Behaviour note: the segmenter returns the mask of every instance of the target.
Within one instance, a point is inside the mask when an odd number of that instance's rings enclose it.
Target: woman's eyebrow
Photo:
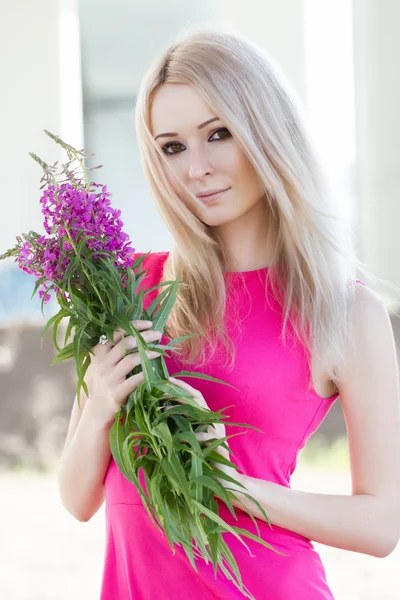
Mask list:
[[[163,133],[156,136],[155,139],[155,140],[160,137],[169,137],[176,136],[180,135],[176,132],[166,132],[168,133]],[[197,130],[198,128],[199,130],[207,125],[212,122],[219,119],[218,117],[214,117],[197,126]]]

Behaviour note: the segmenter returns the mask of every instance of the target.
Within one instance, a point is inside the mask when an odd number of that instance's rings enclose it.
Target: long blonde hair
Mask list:
[[[288,323],[308,351],[309,384],[312,388],[311,357],[337,386],[345,365],[345,348],[354,341],[351,313],[355,298],[357,269],[372,276],[352,251],[352,233],[339,214],[307,133],[301,108],[293,91],[280,70],[266,52],[237,34],[204,29],[192,32],[174,43],[153,63],[142,81],[136,104],[136,130],[144,171],[159,210],[174,239],[174,245],[164,266],[163,280],[180,278],[178,297],[168,323],[174,337],[194,333],[202,335],[182,342],[179,358],[182,363],[204,366],[211,358],[221,342],[226,351],[226,365],[233,368],[235,350],[224,324],[227,296],[224,274],[227,269],[227,261],[214,229],[203,223],[190,211],[173,190],[167,179],[168,162],[151,133],[151,104],[155,91],[165,83],[191,85],[224,122],[253,165],[265,188],[265,200],[271,231],[276,237],[276,259],[267,272],[266,298],[268,282],[284,313],[282,338],[285,342]]]

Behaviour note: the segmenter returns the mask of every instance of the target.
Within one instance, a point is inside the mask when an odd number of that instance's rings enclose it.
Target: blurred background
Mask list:
[[[280,65],[303,103],[312,135],[345,219],[351,224],[357,253],[376,276],[400,287],[399,189],[400,84],[398,24],[400,20],[399,0],[177,0],[79,0],[0,0],[1,121],[0,170],[2,215],[0,221],[0,254],[15,243],[15,235],[32,230],[42,231],[39,201],[41,169],[28,154],[32,150],[49,164],[67,159],[43,132],[46,128],[74,146],[94,154],[92,165],[105,165],[95,172],[95,181],[107,184],[138,252],[170,250],[171,238],[152,201],[142,173],[134,126],[135,101],[140,82],[152,60],[188,28],[214,24],[246,36],[267,50]],[[37,298],[30,300],[34,281],[8,260],[0,263],[0,540],[0,599],[9,600],[93,600],[99,597],[104,545],[104,507],[87,523],[78,523],[60,506],[56,478],[58,459],[63,446],[74,396],[75,377],[72,363],[49,367],[54,354],[50,336],[40,343],[41,331],[46,321],[55,311],[55,305],[47,305],[43,318]],[[323,559],[331,587],[338,600],[393,600],[400,597],[399,546],[388,558],[380,559],[315,544]],[[339,400],[303,451],[291,483],[293,488],[324,493],[351,494],[351,486],[345,425]],[[382,296],[391,314],[398,349],[400,337],[400,325],[393,312],[398,309],[400,298],[386,285],[365,281]]]

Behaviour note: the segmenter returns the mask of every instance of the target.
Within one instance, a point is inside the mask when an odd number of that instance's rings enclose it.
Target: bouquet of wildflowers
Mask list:
[[[176,299],[179,280],[162,282],[146,291],[137,288],[147,272],[140,267],[147,254],[132,261],[133,248],[127,234],[123,232],[120,211],[112,208],[107,187],[89,181],[83,150],[77,150],[49,132],[44,132],[66,151],[69,159],[57,174],[56,164],[49,166],[33,153],[29,153],[43,168],[41,201],[45,236],[32,231],[17,237],[17,244],[0,258],[13,257],[22,270],[35,276],[36,282],[32,296],[37,292],[42,300],[42,311],[54,292],[60,310],[46,322],[41,338],[51,328],[56,354],[53,363],[74,358],[76,366],[78,404],[82,387],[88,396],[85,375],[91,361],[91,349],[102,340],[113,340],[117,328],[136,338],[141,364],[133,369],[132,375],[143,370],[144,380],[129,396],[127,402],[116,415],[110,434],[110,446],[113,458],[123,475],[137,488],[147,513],[155,525],[165,533],[174,552],[174,543],[181,545],[196,572],[195,555],[212,562],[215,576],[219,565],[223,572],[246,597],[254,599],[244,587],[237,564],[220,532],[231,532],[249,549],[239,534],[246,536],[277,552],[261,538],[256,520],[249,514],[257,528],[258,537],[239,527],[232,527],[219,517],[216,496],[222,500],[237,520],[231,499],[235,495],[219,482],[223,479],[246,489],[216,465],[239,468],[218,451],[219,445],[232,454],[226,442],[230,436],[208,440],[204,445],[194,435],[217,423],[251,427],[245,424],[222,421],[221,411],[212,412],[201,407],[188,392],[170,382],[164,357],[168,350],[174,352],[180,341],[190,336],[171,339],[166,322]],[[155,329],[165,333],[170,340],[168,344],[147,343],[131,322],[137,319],[151,320]],[[197,377],[227,385],[231,384],[196,372],[182,371],[174,376]],[[62,319],[68,319],[63,348],[58,347],[57,332]],[[164,288],[146,310],[144,306],[145,295],[157,288]],[[139,482],[138,472],[141,467],[144,473],[147,495]],[[150,361],[145,350],[158,350],[159,358]],[[269,524],[266,513],[257,501],[243,492],[259,509]],[[223,563],[224,559],[237,577],[237,582]],[[168,400],[169,410],[164,409]]]

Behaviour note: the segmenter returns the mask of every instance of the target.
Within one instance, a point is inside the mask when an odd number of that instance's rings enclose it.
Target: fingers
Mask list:
[[[144,373],[141,372],[129,377],[119,385],[118,390],[122,398],[127,398],[131,392],[135,390],[139,385],[145,381]]]
[[[127,375],[137,366],[141,364],[141,360],[139,352],[135,352],[128,355],[121,359],[118,363],[114,368],[113,372],[113,376],[117,382],[124,380]],[[151,360],[159,357],[160,353],[153,351],[149,351],[145,351],[147,357]]]
[[[123,339],[130,337],[128,333],[119,327],[114,333],[113,338],[109,340],[106,344],[102,344],[98,343],[93,349],[93,354],[100,357],[110,353]],[[139,332],[154,331],[150,329],[152,326],[152,322],[145,320],[132,320],[131,323]],[[162,333],[159,338],[155,338],[159,339],[162,337]],[[147,341],[155,341],[154,339]],[[135,345],[130,348],[136,347]]]
[[[131,336],[124,336],[119,342],[114,345],[114,347],[110,350],[109,355],[110,364],[115,365],[124,357],[127,351],[137,349],[137,341],[135,337]],[[143,333],[143,337],[147,344],[149,343],[161,340],[162,333],[154,330],[148,330]]]
[[[194,434],[199,441],[207,441],[215,436],[210,434],[206,432],[196,432],[198,433],[194,433]]]
[[[144,320],[132,320],[131,323],[137,330],[141,332],[146,330],[150,330],[152,326],[152,322]],[[119,342],[125,337],[130,336],[127,332],[121,328],[118,328],[114,333],[114,340],[111,340],[112,345],[115,346]]]
[[[131,323],[138,331],[142,331],[151,328],[153,324],[152,321],[149,321],[140,319],[138,320],[132,320]],[[125,333],[123,329],[119,328],[115,331]]]

